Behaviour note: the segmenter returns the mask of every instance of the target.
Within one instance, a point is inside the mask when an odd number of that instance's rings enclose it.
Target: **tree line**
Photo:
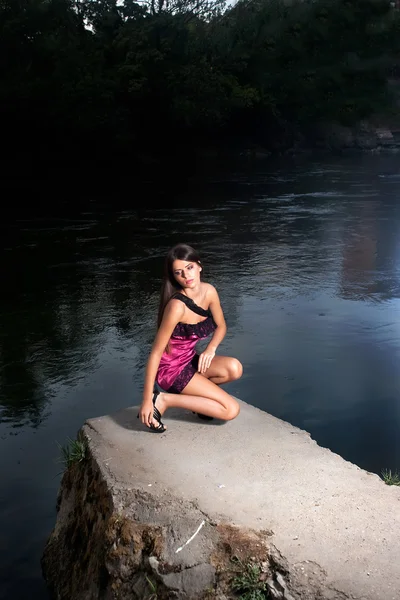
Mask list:
[[[0,0],[0,106],[3,117],[3,142],[20,149],[76,147],[79,152],[100,152],[119,149],[135,153],[156,152],[180,144],[184,147],[235,139],[252,139],[272,147],[290,131],[304,131],[312,122],[329,121],[352,124],[377,112],[388,111],[393,104],[387,80],[396,71],[400,47],[400,14],[387,0],[243,0],[227,5],[221,0]]]

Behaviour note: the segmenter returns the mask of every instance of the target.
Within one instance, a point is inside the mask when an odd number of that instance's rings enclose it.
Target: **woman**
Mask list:
[[[166,429],[160,418],[169,407],[180,407],[198,413],[200,417],[227,420],[235,419],[239,412],[239,405],[235,399],[218,386],[237,379],[242,376],[242,365],[236,358],[216,356],[216,350],[226,334],[226,324],[217,291],[212,285],[201,281],[202,266],[197,252],[191,247],[185,244],[178,244],[171,249],[166,256],[164,277],[161,292],[158,319],[158,329],[147,364],[146,369],[143,398],[139,413],[142,422],[155,432],[163,433]],[[199,356],[196,352],[195,347],[198,341],[212,335],[206,348]],[[164,392],[154,391],[155,381]]]

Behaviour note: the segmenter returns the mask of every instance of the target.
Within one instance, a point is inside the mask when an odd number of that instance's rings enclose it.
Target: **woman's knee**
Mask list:
[[[232,397],[231,401],[227,407],[226,421],[227,420],[231,420],[235,419],[238,415],[240,411],[240,407],[238,402],[233,398]]]
[[[230,380],[234,380],[239,379],[242,375],[243,371],[243,367],[241,363],[238,359],[234,358],[231,358],[228,368],[229,372],[229,376]]]

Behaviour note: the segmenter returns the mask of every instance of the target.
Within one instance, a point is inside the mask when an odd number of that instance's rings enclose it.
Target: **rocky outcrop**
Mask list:
[[[314,127],[307,138],[311,143],[315,147],[332,151],[354,150],[371,151],[380,151],[384,150],[393,151],[400,151],[400,137],[396,129],[384,125],[378,126],[367,121],[363,121],[353,127],[347,127],[338,123],[323,123]]]
[[[56,600],[161,600],[168,599],[227,600],[233,598],[296,600],[387,600],[400,598],[400,573],[398,568],[400,511],[400,489],[387,487],[379,477],[366,472],[316,444],[307,433],[241,402],[241,413],[237,420],[225,424],[201,422],[189,412],[170,410],[167,416],[168,431],[162,435],[152,434],[136,420],[136,408],[88,421],[78,434],[85,451],[81,461],[71,465],[63,475],[57,503],[57,520],[42,557],[42,568],[52,598]]]
[[[58,515],[55,528],[46,546],[42,560],[43,571],[52,598],[59,600],[96,600],[101,598],[120,600],[146,599],[150,600],[231,598],[240,578],[249,578],[248,584],[271,598],[293,600],[300,597],[289,591],[292,585],[285,560],[270,543],[270,533],[266,531],[257,532],[217,522],[205,515],[194,502],[186,502],[166,492],[161,496],[133,488],[119,487],[110,483],[94,453],[88,429],[84,427],[79,436],[87,444],[86,459],[68,468],[63,477],[57,504]]]

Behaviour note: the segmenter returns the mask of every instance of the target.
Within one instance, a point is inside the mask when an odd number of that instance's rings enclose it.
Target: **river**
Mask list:
[[[58,445],[73,437],[86,418],[99,416],[140,402],[144,366],[155,328],[155,319],[164,253],[175,243],[182,240],[196,247],[202,255],[205,279],[218,287],[229,330],[219,352],[239,357],[244,366],[244,378],[226,387],[236,396],[307,431],[319,443],[365,469],[380,474],[383,469],[400,470],[400,157],[395,154],[355,154],[345,156],[305,157],[216,169],[173,190],[137,192],[132,181],[129,193],[85,192],[80,202],[58,205],[55,191],[54,208],[37,214],[21,212],[16,218],[2,223],[2,292],[0,312],[0,598],[6,600],[47,599],[39,562],[45,541],[54,524],[56,497],[61,475]]]

